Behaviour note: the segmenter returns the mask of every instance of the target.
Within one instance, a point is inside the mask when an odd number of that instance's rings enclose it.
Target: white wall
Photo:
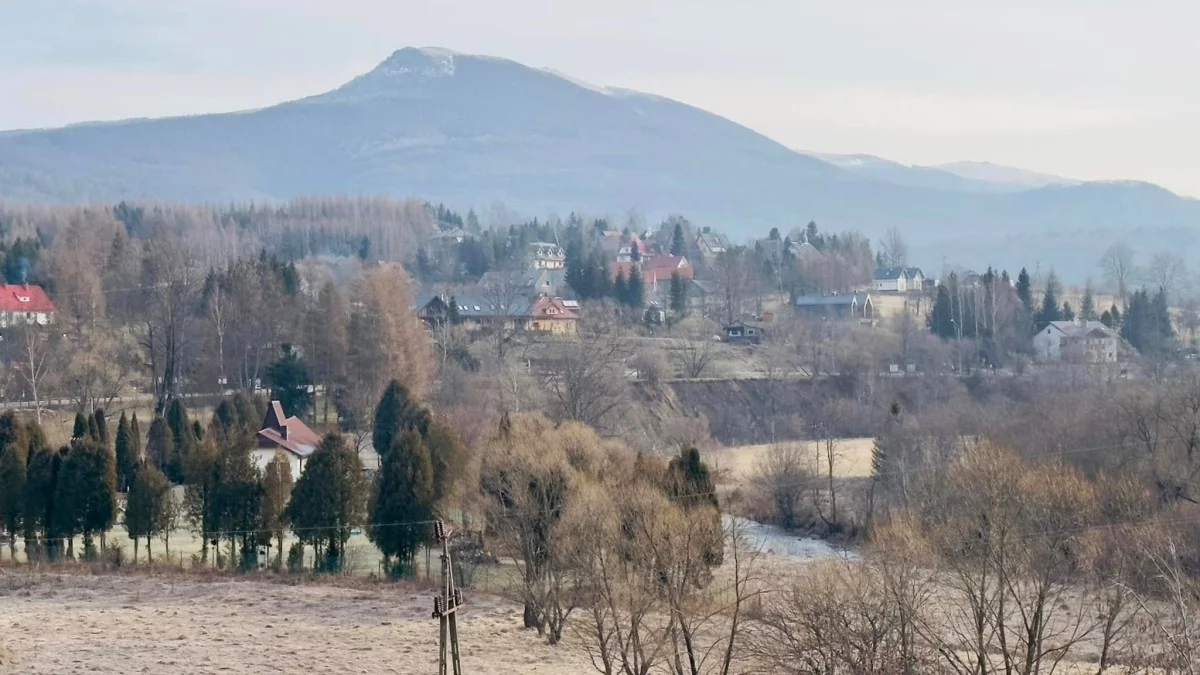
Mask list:
[[[251,457],[259,471],[265,473],[267,466],[274,458],[277,452],[282,452],[276,449],[265,449],[257,448],[251,451]],[[291,470],[293,483],[300,477],[302,467],[300,458],[285,451],[282,453],[287,457]]]

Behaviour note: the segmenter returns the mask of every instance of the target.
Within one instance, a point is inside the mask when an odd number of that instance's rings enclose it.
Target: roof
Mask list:
[[[10,285],[0,285],[0,311],[9,312],[29,312],[52,313],[57,310],[43,288],[37,285],[17,284]]]
[[[844,294],[808,295],[797,297],[795,303],[796,307],[846,306],[856,304],[862,304],[869,299],[869,295],[865,293],[846,293]]]
[[[921,269],[917,267],[908,267],[904,269],[905,275],[910,278],[918,276],[925,277]]]
[[[417,299],[417,303],[414,307],[418,312],[427,308],[436,300],[448,304],[452,299],[457,306],[459,316],[463,318],[490,318],[500,316],[529,316],[530,300],[524,297],[513,298],[507,308],[503,307],[498,311],[495,305],[487,299],[476,294],[456,294],[454,295],[426,295]]]
[[[579,319],[579,314],[576,308],[567,307],[565,302],[561,298],[539,297],[530,310],[530,315],[535,318],[539,319],[560,320]],[[553,313],[549,312],[553,309]]]
[[[644,256],[642,262],[643,268],[649,268],[660,274],[665,272],[664,276],[668,276],[676,271],[682,271],[691,266],[684,256],[665,255]]]
[[[874,280],[895,280],[907,275],[907,270],[904,268],[897,267],[895,268],[878,268],[874,274]]]
[[[295,416],[285,417],[280,401],[271,401],[263,422],[263,428],[256,434],[260,439],[290,452],[300,457],[306,457],[312,454],[320,440],[318,435],[314,432],[301,420]]]
[[[1048,324],[1047,328],[1053,328],[1065,335],[1069,337],[1083,337],[1085,334],[1092,337],[1115,337],[1116,333],[1099,321],[1088,321],[1084,322],[1070,321],[1053,321]]]

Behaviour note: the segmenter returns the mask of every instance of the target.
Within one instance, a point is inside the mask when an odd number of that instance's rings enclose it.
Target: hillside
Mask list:
[[[135,198],[199,201],[280,200],[311,193],[388,193],[486,209],[495,200],[532,215],[575,210],[621,213],[633,208],[652,219],[674,212],[726,229],[737,239],[759,236],[770,226],[789,227],[815,219],[829,229],[855,228],[875,236],[893,225],[903,228],[925,265],[944,253],[939,241],[997,233],[1099,231],[1113,239],[1138,226],[1186,228],[1188,241],[1171,240],[1182,253],[1192,246],[1190,228],[1200,221],[1200,205],[1152,186],[1123,183],[1096,183],[1024,189],[932,168],[919,171],[911,181],[852,171],[792,150],[734,122],[673,100],[625,90],[595,87],[555,73],[496,58],[456,54],[445,50],[408,48],[397,51],[375,69],[328,93],[252,111],[0,133],[0,199],[23,201],[112,201]]]

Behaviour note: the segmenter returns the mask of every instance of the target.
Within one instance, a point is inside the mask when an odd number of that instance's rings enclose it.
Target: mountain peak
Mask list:
[[[451,50],[434,47],[421,48],[405,47],[394,52],[367,75],[386,78],[408,78],[413,77],[432,78],[452,76],[455,71],[455,59],[462,55]]]

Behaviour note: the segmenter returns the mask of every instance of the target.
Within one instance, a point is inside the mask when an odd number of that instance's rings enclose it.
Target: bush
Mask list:
[[[286,562],[287,571],[292,574],[296,574],[304,571],[304,544],[298,541],[292,543],[288,550]]]
[[[104,562],[109,568],[118,569],[123,566],[125,559],[124,547],[117,545],[111,545],[107,547],[104,556]]]

